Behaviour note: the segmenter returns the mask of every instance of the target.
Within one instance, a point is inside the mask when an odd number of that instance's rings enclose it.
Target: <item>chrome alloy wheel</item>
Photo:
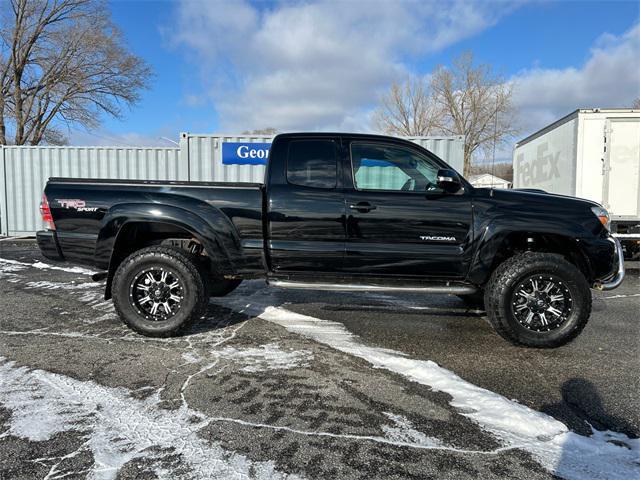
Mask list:
[[[140,315],[149,320],[156,321],[162,321],[167,320],[174,316],[180,309],[184,296],[184,289],[181,280],[173,272],[158,267],[143,270],[136,275],[131,283],[129,294],[130,300],[132,305]]]
[[[532,275],[518,284],[512,293],[511,306],[513,314],[519,323],[529,330],[540,332],[545,332],[557,329],[566,321],[572,309],[572,298],[571,293],[567,286],[558,277],[547,275]]]

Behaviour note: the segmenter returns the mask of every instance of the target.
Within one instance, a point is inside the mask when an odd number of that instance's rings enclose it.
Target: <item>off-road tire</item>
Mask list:
[[[242,279],[219,279],[209,278],[209,295],[212,297],[222,297],[227,295],[234,291],[242,282]]]
[[[509,258],[495,269],[485,289],[485,302],[487,318],[497,333],[507,340],[516,345],[538,348],[554,348],[568,343],[577,337],[587,324],[591,312],[592,300],[590,288],[582,272],[561,255],[548,253],[526,252]],[[539,332],[528,329],[517,320],[512,309],[512,297],[514,290],[521,281],[529,276],[538,275],[551,275],[560,279],[570,292],[572,301],[572,309],[564,322],[556,329],[544,332]]]
[[[175,247],[153,246],[135,252],[121,262],[115,273],[112,285],[112,296],[116,311],[124,323],[133,330],[143,335],[153,337],[167,337],[174,336],[194,322],[200,319],[206,311],[208,303],[208,294],[206,276],[188,252]],[[179,310],[174,316],[162,321],[148,320],[138,312],[130,296],[131,285],[136,275],[145,269],[153,266],[169,269],[180,280],[184,297]]]

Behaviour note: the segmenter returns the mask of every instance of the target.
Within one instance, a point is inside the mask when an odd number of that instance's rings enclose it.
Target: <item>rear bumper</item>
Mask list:
[[[53,260],[60,261],[64,260],[64,258],[58,244],[55,232],[48,230],[43,231],[38,231],[36,234],[36,238],[38,246],[42,254],[47,258]]]
[[[598,280],[594,283],[593,288],[599,290],[611,290],[617,288],[623,281],[625,276],[624,255],[622,247],[619,240],[613,237],[609,237],[608,240],[612,242],[615,247],[615,255],[616,259],[614,263],[614,270],[610,275],[601,280]]]

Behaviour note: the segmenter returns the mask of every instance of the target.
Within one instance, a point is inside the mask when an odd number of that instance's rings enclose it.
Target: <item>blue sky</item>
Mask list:
[[[141,102],[121,120],[106,119],[101,129],[90,134],[73,132],[74,143],[168,144],[160,136],[177,139],[179,131],[236,133],[242,130],[272,126],[284,130],[317,129],[372,130],[371,113],[378,97],[393,80],[412,75],[427,75],[437,64],[447,64],[462,51],[473,50],[477,60],[491,64],[510,81],[515,80],[519,89],[516,95],[524,134],[573,109],[591,106],[622,106],[640,94],[640,7],[638,2],[589,1],[537,2],[408,2],[389,3],[308,1],[268,2],[116,1],[110,3],[114,21],[121,27],[132,50],[150,63],[156,72],[149,91],[144,92]]]

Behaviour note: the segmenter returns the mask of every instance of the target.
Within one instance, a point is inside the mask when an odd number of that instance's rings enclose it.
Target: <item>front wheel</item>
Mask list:
[[[493,273],[485,291],[485,302],[488,319],[498,334],[514,344],[540,348],[554,348],[565,344],[576,338],[586,325],[590,315],[592,302],[590,288],[584,276],[575,266],[556,254],[527,252],[507,259]]]
[[[158,337],[168,337],[174,335],[204,315],[208,302],[206,283],[200,271],[187,253],[177,248],[155,246],[142,249],[132,254],[121,263],[116,271],[112,286],[112,295],[116,311],[125,324],[137,332],[147,336]]]

